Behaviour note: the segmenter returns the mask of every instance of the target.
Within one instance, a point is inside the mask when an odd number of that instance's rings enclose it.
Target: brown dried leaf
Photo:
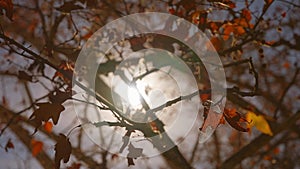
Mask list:
[[[55,168],[58,169],[60,168],[60,161],[63,160],[65,164],[66,163],[68,162],[71,154],[72,148],[71,144],[69,140],[64,134],[60,134],[59,137],[59,138],[55,146]]]
[[[12,22],[13,12],[13,5],[12,0],[0,0],[0,11],[5,10],[6,13],[5,14]],[[0,12],[1,14],[3,13],[1,12]]]

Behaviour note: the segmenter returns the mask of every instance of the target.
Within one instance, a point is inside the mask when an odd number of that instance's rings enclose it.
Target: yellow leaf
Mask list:
[[[258,130],[265,134],[272,136],[273,134],[269,125],[265,118],[261,115],[257,115],[254,113],[250,111],[248,111],[247,115],[246,113],[246,118],[250,123],[249,122],[249,127],[251,127],[255,126],[257,130]]]

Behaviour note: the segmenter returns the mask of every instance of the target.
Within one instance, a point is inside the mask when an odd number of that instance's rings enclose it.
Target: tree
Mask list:
[[[299,71],[299,54],[300,38],[298,24],[299,2],[291,0],[251,0],[239,1],[229,0],[127,1],[85,0],[53,1],[30,0],[24,1],[0,0],[1,74],[0,136],[2,156],[9,161],[13,159],[18,163],[1,163],[1,168],[113,168],[122,168],[133,165],[137,167],[164,168],[299,168],[299,120],[300,116],[299,103],[300,96]],[[139,12],[161,12],[185,19],[192,24],[175,19],[167,19],[156,17],[152,23],[162,27],[164,31],[138,34],[148,25],[138,24],[149,21],[144,17],[142,21],[127,18],[126,22],[115,27],[107,27],[112,21]],[[218,77],[212,77],[212,70],[225,71],[227,86],[213,87],[220,84]],[[194,26],[203,32],[209,39],[189,37],[191,33],[182,29],[190,30]],[[212,57],[217,55],[224,65],[214,65]],[[117,38],[122,38],[108,48],[106,42],[114,42]],[[219,96],[217,101],[213,98],[216,88]],[[197,53],[198,49],[207,52],[201,56]],[[130,30],[134,37],[124,31],[122,36],[122,30]],[[193,49],[186,42],[199,47]],[[171,32],[173,36],[166,36],[165,32]],[[161,13],[155,16],[166,16]],[[209,133],[211,126],[213,132]]]

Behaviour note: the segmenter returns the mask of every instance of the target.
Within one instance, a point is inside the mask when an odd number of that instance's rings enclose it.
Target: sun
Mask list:
[[[136,88],[132,87],[128,87],[128,100],[131,105],[131,106],[136,107],[140,105],[141,104],[140,95]]]
[[[149,101],[148,98],[148,97],[145,91],[146,89],[146,83],[140,80],[137,80],[136,82],[136,86],[127,86],[127,96],[129,104],[135,109],[139,109],[142,106],[141,97],[147,102]]]

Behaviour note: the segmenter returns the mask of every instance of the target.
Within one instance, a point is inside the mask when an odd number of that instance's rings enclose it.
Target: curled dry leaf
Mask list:
[[[59,137],[59,138],[55,146],[55,168],[58,169],[60,168],[60,161],[63,160],[65,164],[66,163],[68,162],[71,154],[72,148],[71,144],[69,140],[64,134],[60,134]]]
[[[225,119],[229,124],[230,126],[239,131],[244,132],[248,132],[249,130],[249,128],[245,127],[242,126],[243,123],[249,123],[246,118],[242,117],[242,115],[237,112],[236,109],[224,109],[224,115]]]

